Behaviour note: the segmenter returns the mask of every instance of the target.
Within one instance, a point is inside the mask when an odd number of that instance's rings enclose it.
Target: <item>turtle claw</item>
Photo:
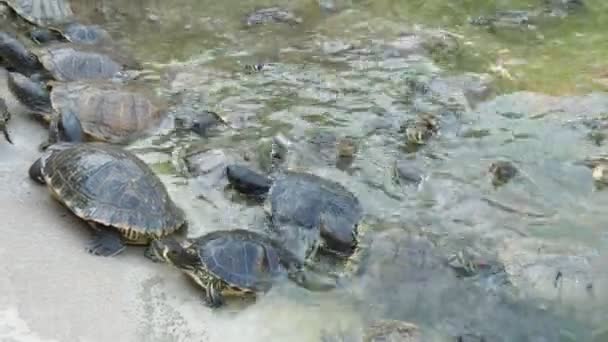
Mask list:
[[[145,249],[144,253],[144,257],[155,263],[163,263],[164,261],[163,259],[156,254],[151,246],[149,246]]]
[[[109,257],[114,256],[122,252],[126,248],[122,241],[119,234],[117,233],[106,231],[98,231],[95,235],[90,241],[87,245],[86,249],[88,253],[99,256]]]
[[[1,129],[3,130],[2,131],[6,140],[11,144],[14,145],[14,144],[11,138],[7,128],[5,127]]]
[[[224,305],[224,299],[221,293],[221,292],[215,285],[211,284],[208,288],[204,297],[203,296],[203,300],[206,306],[210,308],[218,308]]]

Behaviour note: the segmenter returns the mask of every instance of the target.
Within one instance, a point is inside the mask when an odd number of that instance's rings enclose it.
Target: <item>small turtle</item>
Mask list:
[[[171,237],[153,241],[145,254],[152,260],[168,262],[183,271],[205,290],[204,302],[210,307],[218,307],[224,304],[224,296],[229,295],[235,296],[250,295],[267,292],[272,286],[277,277],[286,275],[296,282],[305,287],[309,287],[308,280],[302,264],[293,254],[276,242],[266,236],[252,231],[241,229],[216,231],[193,239],[188,239],[182,244]],[[333,287],[329,283],[327,289]]]
[[[80,130],[92,140],[116,143],[128,143],[159,123],[166,113],[164,104],[154,98],[146,96],[140,89],[109,81],[82,81],[63,83],[54,83],[50,93],[38,82],[33,81],[17,73],[10,73],[8,79],[10,91],[27,107],[34,113],[40,115],[45,121],[50,122],[50,143],[60,140],[75,141],[82,141]],[[64,133],[65,139],[58,138],[60,133]],[[64,131],[59,133],[59,127]],[[76,118],[80,122],[73,122]]]
[[[29,176],[38,183],[46,184],[53,196],[73,213],[89,223],[95,232],[93,239],[87,244],[87,251],[92,254],[103,256],[113,256],[124,250],[126,244],[142,245],[172,233],[184,225],[185,219],[183,211],[175,205],[162,182],[149,166],[133,154],[121,148],[101,143],[79,144],[64,143],[51,146],[30,168]]]
[[[6,140],[11,144],[13,144],[8,131],[7,124],[11,117],[10,112],[9,112],[5,102],[4,99],[0,98],[0,129],[3,133]]]
[[[289,171],[279,172],[273,180],[244,166],[235,164],[227,166],[227,176],[230,183],[235,189],[243,193],[259,196],[266,196],[266,203],[265,207],[270,216],[272,228],[282,242],[299,257],[304,259],[313,256],[318,247],[325,251],[341,256],[351,256],[357,245],[358,226],[362,216],[362,209],[357,197],[340,184],[311,174]]]
[[[417,146],[425,144],[431,137],[437,133],[439,128],[439,124],[437,119],[434,115],[428,114],[424,114],[413,120],[407,120],[401,128],[401,132],[404,132],[406,136],[406,140],[409,145],[415,145]]]
[[[302,23],[302,18],[297,16],[291,11],[283,8],[277,7],[269,7],[256,10],[246,16],[245,20],[245,25],[249,27],[257,25],[261,25],[271,23],[286,23],[292,25],[298,24]]]
[[[585,166],[592,170],[592,177],[595,183],[598,188],[604,188],[608,183],[608,157],[604,156],[599,156],[597,157],[589,158],[579,163]]]
[[[518,174],[518,169],[511,163],[507,161],[495,161],[490,166],[489,171],[492,176],[492,184],[497,187],[505,184]]]

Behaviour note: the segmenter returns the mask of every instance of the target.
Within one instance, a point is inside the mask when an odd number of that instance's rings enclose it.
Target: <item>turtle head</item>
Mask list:
[[[173,238],[166,238],[152,241],[145,254],[148,258],[155,262],[164,262],[169,263],[181,269],[192,269],[199,261],[198,256],[194,254],[191,250],[184,248],[180,242]]]
[[[41,158],[39,158],[31,165],[28,171],[29,175],[30,178],[36,182],[40,184],[45,184],[45,182],[44,178],[42,174],[42,162]]]

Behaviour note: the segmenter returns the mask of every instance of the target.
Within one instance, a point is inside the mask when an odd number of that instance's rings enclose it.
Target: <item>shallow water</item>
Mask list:
[[[491,341],[602,341],[603,324],[608,318],[605,262],[608,237],[602,208],[608,204],[608,193],[592,183],[591,171],[577,162],[603,153],[604,146],[589,138],[590,133],[603,133],[608,107],[608,94],[602,92],[605,61],[608,3],[588,0],[586,11],[540,22],[536,27],[505,28],[493,33],[467,24],[467,18],[497,10],[525,9],[535,5],[535,1],[322,1],[334,7],[325,10],[315,1],[106,1],[73,1],[77,14],[106,28],[159,76],[148,84],[169,100],[186,99],[180,110],[215,110],[229,125],[209,137],[173,133],[165,126],[158,134],[129,146],[157,170],[177,203],[187,211],[190,224],[188,234],[193,236],[217,229],[243,228],[264,229],[263,208],[234,199],[218,171],[228,161],[259,160],[269,138],[281,133],[297,145],[289,166],[334,179],[358,194],[364,208],[366,232],[361,241],[367,250],[361,273],[346,282],[346,288],[327,294],[310,293],[287,284],[278,286],[252,306],[231,308],[213,314],[199,303],[197,290],[165,268],[141,281],[137,340],[182,341],[243,341],[318,341],[323,330],[340,335],[344,329],[357,337],[366,321],[388,318],[409,321],[420,326],[427,340],[450,341],[467,334],[482,336]],[[440,133],[415,152],[407,148],[400,127],[406,120],[428,112],[439,116]],[[280,24],[243,28],[242,17],[252,10],[269,4],[292,8],[304,21],[296,27]],[[505,270],[458,279],[442,259],[462,250],[470,250]],[[179,151],[200,151],[208,175],[187,178],[179,172]],[[509,160],[520,172],[510,183],[495,189],[487,169],[495,160]],[[352,137],[359,146],[353,163],[346,168],[335,167],[335,140]],[[402,162],[421,171],[424,181],[418,185],[396,181],[394,166]],[[247,73],[244,64],[267,63],[261,72]],[[18,142],[26,133],[15,130]],[[0,315],[16,316],[10,309]]]

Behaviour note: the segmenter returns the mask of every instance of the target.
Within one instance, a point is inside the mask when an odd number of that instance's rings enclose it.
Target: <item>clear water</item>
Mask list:
[[[467,24],[467,18],[502,10],[534,8],[536,1],[335,0],[336,11],[323,11],[316,1],[209,0],[139,1],[79,1],[74,10],[80,15],[102,25],[159,75],[160,82],[149,82],[168,98],[178,93],[197,100],[198,107],[217,111],[231,126],[210,138],[187,135],[156,136],[132,146],[161,173],[177,202],[187,210],[191,224],[189,234],[196,235],[215,229],[243,227],[260,228],[263,208],[235,201],[211,178],[187,179],[177,173],[173,157],[178,149],[222,150],[228,157],[260,154],[260,143],[280,132],[302,148],[294,163],[299,168],[339,181],[360,197],[369,227],[363,240],[371,250],[367,268],[344,289],[330,294],[311,294],[291,288],[280,288],[232,321],[253,335],[307,341],[318,340],[321,330],[359,332],[364,321],[387,318],[405,320],[419,325],[429,340],[454,340],[455,335],[476,334],[494,341],[603,341],[602,329],[608,319],[605,263],[608,240],[605,211],[608,195],[592,183],[590,170],[576,162],[603,152],[604,146],[592,143],[580,118],[603,118],[608,111],[608,97],[600,91],[608,85],[605,32],[608,28],[608,3],[601,0],[587,0],[587,10],[567,17],[542,21],[534,28],[506,28],[494,33]],[[425,253],[426,249],[402,237],[417,234],[432,242],[438,258],[468,248],[504,266],[511,285],[505,285],[500,275],[460,279]],[[414,154],[404,148],[405,137],[398,127],[406,120],[427,111],[441,113],[441,133]],[[409,54],[395,48],[407,32],[441,29],[445,38],[457,40],[459,49],[429,55]],[[487,73],[495,80],[492,85],[494,98],[481,103],[447,99],[453,81],[468,72]],[[259,6],[279,5],[293,10],[305,20],[297,28],[279,24],[245,29],[241,18]],[[348,170],[336,169],[330,136],[354,138],[359,148],[353,163]],[[487,169],[494,160],[510,160],[520,169],[519,175],[504,187],[493,188]],[[393,179],[396,161],[407,161],[424,172],[425,180],[420,186],[399,184]],[[427,93],[412,91],[412,80],[428,84],[441,95],[434,101]],[[262,62],[271,64],[260,73],[246,74],[243,65]],[[275,320],[273,312],[284,313]]]

